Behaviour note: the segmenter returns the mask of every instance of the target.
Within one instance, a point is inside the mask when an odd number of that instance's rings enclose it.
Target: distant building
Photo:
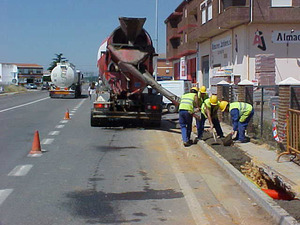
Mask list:
[[[24,85],[28,83],[34,83],[38,85],[42,83],[43,73],[43,67],[39,65],[35,64],[10,63],[0,63],[0,83],[5,84],[13,84]]]
[[[173,80],[173,66],[171,61],[170,63],[167,59],[166,61],[166,55],[164,54],[159,54],[157,61],[157,80]]]
[[[8,85],[13,84],[17,84],[18,82],[18,78],[17,73],[18,75],[18,69],[16,65],[15,64],[7,63],[0,63],[0,84]]]
[[[300,74],[300,0],[261,0],[257,1],[247,0],[183,0],[179,6],[168,17],[165,21],[167,32],[166,44],[167,52],[167,59],[173,62],[174,72],[174,79],[186,79],[208,87],[222,80],[233,82],[246,79],[255,83],[266,84],[275,84],[289,77],[299,79]]]

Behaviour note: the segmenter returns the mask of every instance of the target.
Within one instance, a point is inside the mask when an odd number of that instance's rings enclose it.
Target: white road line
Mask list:
[[[71,111],[70,112],[70,113],[74,113],[77,112],[73,110]]]
[[[3,112],[15,109],[21,107],[36,103],[40,101],[42,101],[50,98],[51,97],[48,97],[44,98],[37,100],[27,103],[16,106],[2,110],[0,110],[0,113]]]
[[[69,113],[70,117],[71,116],[75,115],[73,113]]]
[[[16,166],[8,175],[9,176],[23,176],[27,175],[27,174],[31,169],[34,166],[32,165],[18,165],[20,166]]]
[[[46,145],[50,144],[55,140],[51,138],[47,138],[49,139],[43,139],[41,143],[42,144]]]
[[[52,136],[57,135],[59,135],[60,131],[51,131],[51,133],[50,131],[48,135]]]
[[[68,123],[68,120],[61,120],[60,123]]]
[[[180,167],[176,161],[173,154],[171,150],[167,148],[167,156],[169,160],[177,180],[182,191],[184,195],[184,197],[190,210],[194,220],[197,225],[203,225],[210,224],[202,208],[195,195],[184,174],[181,170]]]
[[[5,190],[0,190],[0,205],[2,205],[2,204],[6,199],[13,191],[13,189],[3,189]]]
[[[66,125],[58,125],[54,128],[56,128],[60,129],[64,127]]]

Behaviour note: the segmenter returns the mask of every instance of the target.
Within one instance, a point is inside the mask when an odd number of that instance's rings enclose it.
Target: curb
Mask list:
[[[217,152],[211,147],[202,140],[201,140],[196,144],[198,145],[220,166],[240,185],[247,194],[251,197],[275,219],[278,224],[283,225],[294,225],[299,223],[292,217],[271,198],[264,193],[241,173],[235,168],[225,159]],[[191,135],[194,139],[197,136],[193,133]]]

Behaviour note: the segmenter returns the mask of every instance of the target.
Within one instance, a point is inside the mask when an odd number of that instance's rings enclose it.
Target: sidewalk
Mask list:
[[[296,197],[300,198],[300,166],[290,161],[290,157],[286,155],[280,157],[279,162],[277,162],[277,155],[276,151],[267,149],[267,147],[249,142],[250,143],[244,143],[236,144],[239,148],[245,152],[254,162],[258,166],[264,169],[264,173],[265,172],[272,178],[276,178],[276,175],[287,188],[288,189],[295,193]],[[225,134],[228,134],[232,128],[228,125],[223,123],[221,125],[223,130]]]
[[[281,184],[294,192],[296,196],[300,198],[300,166],[296,165],[295,163],[291,162],[288,156],[281,156],[279,163],[276,161],[277,157],[276,151],[267,149],[267,147],[250,142],[248,143],[234,144],[240,149],[248,155],[256,165],[261,168],[272,178],[279,180]],[[271,198],[260,190],[256,185],[247,178],[239,171],[235,168],[216,151],[204,141],[200,140],[197,144],[225,170],[250,196],[256,200],[258,204],[270,213],[278,222],[278,224],[298,224],[296,220],[286,211],[281,207]],[[233,128],[227,124],[221,123],[221,126],[225,135],[227,135]],[[177,121],[174,114],[169,122],[175,123],[177,128],[179,128],[178,119],[178,114],[177,117]],[[192,138],[196,137],[197,133],[192,133]]]

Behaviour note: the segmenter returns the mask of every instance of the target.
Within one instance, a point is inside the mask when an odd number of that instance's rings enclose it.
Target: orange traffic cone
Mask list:
[[[284,193],[284,192],[271,189],[260,189],[272,198],[274,199],[283,200],[292,200],[295,198],[287,193]]]
[[[36,129],[34,136],[34,138],[32,144],[32,148],[30,152],[28,153],[31,154],[42,154],[40,142],[39,135],[38,131]]]
[[[67,111],[65,113],[64,119],[67,120],[71,119],[70,118],[69,114],[69,110],[67,108]]]

